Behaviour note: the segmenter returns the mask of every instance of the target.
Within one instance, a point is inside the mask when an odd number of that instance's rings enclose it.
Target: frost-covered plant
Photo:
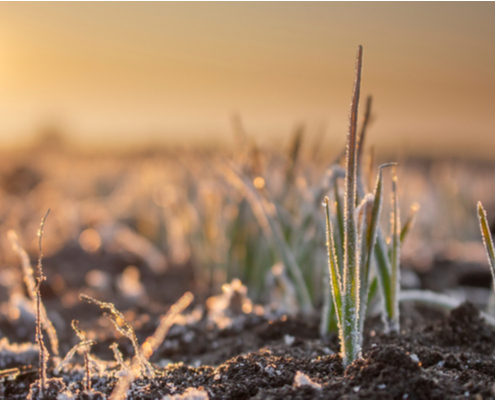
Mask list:
[[[359,356],[361,350],[363,329],[370,289],[370,272],[378,233],[383,193],[383,180],[382,169],[393,164],[382,165],[379,170],[374,192],[359,196],[359,187],[363,192],[363,184],[358,180],[360,146],[364,138],[357,135],[357,120],[362,64],[362,46],[358,50],[353,96],[351,105],[349,129],[347,141],[343,211],[337,185],[335,185],[337,234],[335,233],[330,212],[330,201],[327,196],[324,203],[326,215],[329,274],[330,285],[339,332],[344,368]],[[394,326],[398,326],[399,259],[400,253],[400,227],[397,190],[397,180],[394,167],[394,175],[392,187],[392,231],[390,251],[386,250],[382,262],[378,263],[377,274],[384,296],[387,321],[394,321]],[[331,315],[323,315],[322,320],[329,326]],[[331,313],[331,307],[326,306],[324,312]],[[357,205],[361,196],[361,202]]]
[[[400,293],[400,301],[411,301],[441,308],[448,310],[451,310],[457,307],[461,304],[461,300],[454,297],[425,290],[407,290]],[[492,299],[495,292],[495,248],[489,226],[485,209],[484,209],[480,201],[478,202],[477,209],[478,216],[482,238],[485,248],[492,276],[492,282],[494,286],[494,290],[492,293]],[[492,311],[488,306],[488,312],[481,311],[480,314],[488,325],[495,327],[495,319]]]
[[[96,342],[92,340],[88,340],[85,333],[78,327],[79,321],[73,320],[71,325],[74,330],[80,341],[80,342],[73,347],[59,364],[55,370],[56,375],[60,372],[64,366],[68,365],[74,354],[82,349],[84,354],[85,374],[85,378],[86,382],[85,387],[85,391],[88,392],[91,390],[91,367],[99,372],[101,371],[99,363],[91,357],[90,350],[91,346],[95,344]]]
[[[263,196],[257,191],[252,182],[248,179],[232,164],[224,168],[224,173],[227,179],[235,186],[245,193],[247,199],[251,205],[253,212],[267,238],[272,241],[274,247],[291,275],[293,284],[297,294],[299,304],[303,312],[307,314],[313,312],[313,307],[308,287],[294,253],[288,244],[284,236],[284,231],[277,215],[277,209],[274,203],[268,200],[267,195]]]
[[[128,390],[131,384],[142,372],[140,364],[143,360],[152,368],[151,364],[148,361],[153,353],[162,344],[169,330],[176,321],[177,317],[187,308],[192,301],[194,297],[191,292],[186,292],[176,303],[172,305],[168,311],[161,319],[157,328],[152,336],[148,337],[139,350],[139,352],[142,356],[142,360],[135,357],[129,369],[123,369],[123,375],[114,388],[109,400],[124,400],[127,396]],[[122,365],[121,358],[118,354],[118,350],[115,348],[114,353],[118,361]],[[154,377],[154,370],[152,370],[153,374]]]
[[[36,309],[37,305],[37,286],[32,267],[27,253],[20,245],[15,231],[11,230],[8,233],[8,237],[14,251],[19,257],[21,261],[21,266],[25,283],[26,285],[28,295],[33,304],[33,308]],[[46,310],[42,302],[39,303],[39,314],[42,326],[49,338],[51,350],[55,358],[58,358],[59,354],[59,344],[56,331],[52,323],[48,317]]]
[[[480,228],[484,245],[486,250],[488,260],[492,276],[492,282],[494,286],[494,292],[495,290],[495,246],[491,234],[487,218],[486,212],[483,207],[481,202],[478,202],[477,208],[478,210],[478,216],[480,224]]]
[[[47,278],[43,275],[42,264],[43,255],[42,250],[42,238],[45,221],[50,211],[49,209],[41,222],[39,232],[38,230],[39,244],[39,257],[37,266],[38,274],[36,288],[35,287],[36,295],[36,338],[39,348],[39,373],[40,377],[39,382],[39,391],[42,399],[44,397],[47,377],[46,373],[49,354],[44,344],[42,329],[42,309],[44,310],[41,300],[41,295],[40,291],[41,283]]]
[[[126,320],[124,316],[112,303],[99,301],[85,294],[81,294],[80,299],[99,306],[101,309],[110,311],[104,315],[112,322],[119,333],[128,338],[131,342],[135,351],[135,357],[138,361],[141,372],[145,375],[150,377],[154,376],[154,368],[147,360],[140,349],[140,347],[134,330],[130,323]]]

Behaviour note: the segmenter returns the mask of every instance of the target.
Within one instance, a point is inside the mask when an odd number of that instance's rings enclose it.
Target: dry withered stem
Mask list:
[[[46,219],[50,212],[49,208],[46,214],[41,221],[40,228],[38,232],[39,242],[39,255],[37,267],[38,277],[37,276],[36,297],[36,338],[39,348],[39,363],[40,385],[40,392],[42,399],[44,396],[44,391],[46,383],[46,368],[49,355],[43,341],[41,310],[41,296],[40,289],[41,283],[47,278],[43,275],[42,264],[43,253],[42,250],[42,239],[43,231]]]

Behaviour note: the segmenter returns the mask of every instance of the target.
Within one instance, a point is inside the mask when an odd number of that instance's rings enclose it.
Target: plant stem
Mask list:
[[[358,240],[355,216],[357,169],[357,120],[360,89],[362,62],[362,47],[359,45],[356,62],[356,74],[350,113],[349,130],[347,140],[346,165],[344,204],[344,216],[345,220],[344,241],[344,280],[343,284],[344,288],[342,319],[344,342],[343,364],[345,368],[356,359],[360,351],[359,347],[358,328],[357,323],[359,311],[359,292],[358,253]]]

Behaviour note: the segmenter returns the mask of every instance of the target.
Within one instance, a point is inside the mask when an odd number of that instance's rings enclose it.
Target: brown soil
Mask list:
[[[211,399],[330,399],[334,398],[427,399],[463,398],[483,399],[494,398],[495,366],[495,331],[483,322],[475,306],[467,302],[446,316],[429,310],[412,307],[403,310],[403,325],[410,326],[399,334],[385,334],[380,331],[379,318],[370,319],[367,324],[366,340],[362,359],[355,361],[344,373],[338,351],[338,342],[335,334],[324,340],[318,338],[318,318],[279,317],[273,320],[253,315],[243,315],[236,318],[232,327],[221,330],[208,324],[205,318],[191,325],[174,327],[161,347],[153,356],[152,361],[159,364],[165,359],[175,362],[161,369],[156,379],[138,379],[128,397],[134,399],[154,399],[173,394],[180,394],[188,388],[203,388]],[[26,371],[14,380],[4,379],[0,387],[0,394],[7,399],[25,399],[30,386],[38,377],[36,368],[28,365],[37,365],[35,356],[30,360],[2,359],[2,368],[23,367]],[[114,370],[92,378],[93,389],[104,395],[110,394],[116,379]],[[75,367],[61,376],[67,386],[71,383],[74,392],[82,388],[82,370],[80,366]],[[154,331],[156,323],[149,322],[136,332],[141,340]],[[294,378],[299,371],[305,374],[314,384],[296,386]],[[123,339],[118,341],[125,353],[131,353],[129,346]],[[53,399],[56,395],[59,382],[53,380]],[[426,316],[429,322],[418,324],[411,323]],[[111,341],[110,334],[101,343],[102,349]],[[100,355],[96,346],[92,354]],[[75,398],[90,398],[82,394]]]

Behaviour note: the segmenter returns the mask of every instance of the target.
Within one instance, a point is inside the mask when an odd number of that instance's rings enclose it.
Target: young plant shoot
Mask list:
[[[379,169],[374,192],[364,195],[360,204],[356,207],[358,200],[358,147],[362,140],[357,140],[357,119],[362,63],[362,46],[358,50],[356,65],[356,76],[354,84],[354,92],[351,105],[349,130],[347,141],[343,222],[341,222],[340,200],[335,185],[336,203],[336,219],[340,235],[335,235],[331,217],[328,196],[324,201],[327,229],[327,241],[330,285],[339,331],[343,363],[345,368],[360,355],[365,318],[370,288],[370,272],[379,226],[383,194],[383,178],[382,169],[393,164],[382,165]],[[385,271],[377,271],[383,292],[387,293],[385,304],[387,319],[392,321],[393,326],[398,326],[398,312],[400,228],[396,176],[394,170],[392,206],[392,245],[390,251],[385,250],[383,255],[388,261],[381,264]],[[335,241],[343,243],[343,266],[339,268],[339,251],[335,245]],[[331,317],[324,315],[325,321],[329,321]],[[329,313],[331,307],[325,307]],[[343,240],[339,240],[343,232]],[[360,139],[365,138],[363,133]]]
[[[482,237],[490,267],[492,275],[492,281],[495,291],[495,248],[491,234],[487,218],[486,212],[482,205],[479,201],[477,206],[478,210],[478,215]]]

